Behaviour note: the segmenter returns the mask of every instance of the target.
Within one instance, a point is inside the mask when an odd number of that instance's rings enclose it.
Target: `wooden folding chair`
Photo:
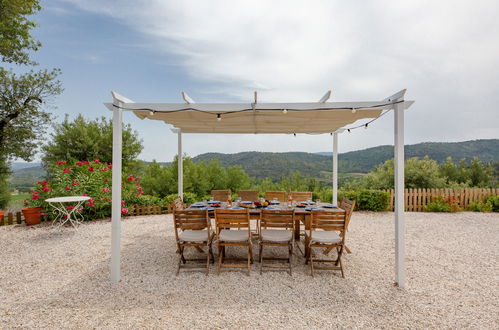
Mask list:
[[[290,192],[289,194],[291,197],[293,201],[300,202],[310,200],[312,199],[312,192]]]
[[[348,230],[349,224],[355,205],[355,201],[344,198],[339,202],[339,207],[344,210],[345,210],[346,214],[346,218],[345,231],[346,233]],[[334,249],[330,247],[323,252],[324,255],[326,255]],[[352,252],[345,244],[344,249],[346,253],[351,254]]]
[[[178,275],[181,267],[186,268],[204,268],[201,263],[190,264],[186,264],[187,261],[196,261],[200,262],[205,260],[205,259],[186,259],[184,255],[184,248],[190,246],[195,247],[198,251],[203,252],[202,248],[205,247],[207,248],[206,256],[206,275],[208,275],[210,262],[214,263],[214,259],[212,249],[212,242],[214,235],[211,231],[211,225],[209,216],[207,210],[174,210],[174,223],[177,246],[177,252],[179,255],[178,266],[176,275]]]
[[[265,198],[266,200],[271,201],[275,198],[280,202],[286,202],[286,192],[282,191],[269,191],[265,192]]]
[[[258,193],[258,191],[254,190],[239,190],[238,193],[239,198],[243,201],[253,201],[251,202],[257,201],[259,200]]]
[[[294,210],[271,210],[263,209],[260,215],[259,230],[259,249],[260,275],[264,267],[271,268],[289,268],[289,274],[292,275],[292,257],[294,242]],[[288,265],[271,263],[264,266],[263,249],[264,246],[279,246],[288,247],[288,258],[264,258],[267,260],[287,260]]]
[[[226,189],[228,190],[212,190],[211,193],[211,197],[215,200],[221,201],[222,202],[226,202],[229,200],[233,201],[232,200],[232,196],[231,195],[232,193],[230,189]]]
[[[182,210],[184,209],[184,205],[183,201],[179,198],[178,198],[173,201],[173,206],[174,210]]]
[[[346,215],[345,211],[340,212],[334,211],[312,211],[311,216],[310,229],[305,232],[305,246],[307,259],[305,263],[310,263],[311,271],[311,275],[314,276],[314,269],[327,270],[340,270],[343,278],[344,276],[344,272],[341,258],[343,253],[345,243]],[[316,259],[313,254],[313,248],[334,248],[337,252],[337,257],[335,260],[327,259]],[[313,263],[334,263],[334,266],[317,266]]]
[[[216,209],[215,212],[216,236],[218,243],[218,248],[219,260],[217,269],[219,275],[221,268],[247,268],[247,274],[250,275],[250,268],[253,261],[251,234],[250,228],[249,209]],[[226,246],[240,246],[247,247],[247,263],[243,264],[226,264],[225,261],[229,260],[226,256]],[[240,261],[246,259],[240,259],[232,258],[231,261]]]

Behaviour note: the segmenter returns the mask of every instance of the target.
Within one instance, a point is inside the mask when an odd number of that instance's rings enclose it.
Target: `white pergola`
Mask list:
[[[141,119],[161,120],[173,126],[172,131],[178,134],[178,195],[183,198],[182,133],[256,134],[290,134],[303,133],[312,134],[331,133],[333,137],[333,191],[332,204],[337,205],[338,157],[338,134],[343,132],[345,126],[352,124],[361,119],[377,118],[387,111],[394,111],[395,200],[395,281],[399,287],[404,288],[406,284],[405,267],[404,171],[404,110],[410,107],[415,101],[404,101],[405,89],[380,101],[342,102],[327,102],[331,96],[330,90],[317,102],[299,103],[258,103],[256,91],[252,103],[196,103],[186,93],[181,92],[185,103],[137,103],[112,91],[113,103],[104,103],[107,108],[113,112],[113,162],[112,185],[112,240],[111,263],[111,282],[118,282],[120,278],[121,248],[121,193],[122,159],[122,121],[123,111],[131,111]]]

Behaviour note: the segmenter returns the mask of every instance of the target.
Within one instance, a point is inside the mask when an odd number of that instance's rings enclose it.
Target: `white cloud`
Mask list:
[[[212,84],[201,92],[205,95],[190,94],[198,101],[215,93],[221,101],[226,95],[248,101],[253,90],[259,90],[260,100],[272,101],[283,100],[298,101],[317,100],[330,87],[336,100],[366,99],[380,99],[402,88],[408,88],[408,97],[417,101],[408,117],[411,121],[407,140],[414,142],[436,139],[461,140],[472,138],[491,137],[499,119],[495,106],[499,101],[497,93],[499,89],[499,22],[496,17],[499,7],[497,1],[344,1],[266,1],[262,0],[240,1],[201,1],[123,0],[118,2],[109,0],[63,0],[88,11],[110,16],[145,35],[152,51],[178,55],[179,63],[193,79]],[[377,138],[369,140],[368,144],[391,143],[392,136],[391,123],[379,124],[386,131]],[[353,138],[347,149],[361,146],[360,140]],[[473,120],[468,119],[472,112]]]

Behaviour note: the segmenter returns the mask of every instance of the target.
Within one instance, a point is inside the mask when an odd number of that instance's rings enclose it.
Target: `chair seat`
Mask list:
[[[320,231],[316,230],[318,231],[313,231],[311,243],[322,243],[337,244],[342,242],[342,238],[340,237],[336,231]],[[308,230],[305,234],[309,240],[309,233]]]
[[[266,229],[262,229],[261,232],[261,237],[262,241],[279,242],[288,242],[292,240],[293,231],[289,230],[284,230]]]
[[[189,242],[206,242],[208,239],[208,234],[206,229],[204,230],[186,230],[179,233],[179,239],[180,241]]]
[[[224,229],[220,231],[219,236],[219,241],[232,242],[241,242],[250,241],[249,237],[248,230],[244,229],[245,230],[230,230]]]

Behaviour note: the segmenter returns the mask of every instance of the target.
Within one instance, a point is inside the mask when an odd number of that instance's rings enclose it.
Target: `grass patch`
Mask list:
[[[24,199],[29,198],[30,196],[30,194],[12,194],[11,196],[11,200],[9,204],[9,206],[18,206],[23,207],[24,205],[23,203]]]

